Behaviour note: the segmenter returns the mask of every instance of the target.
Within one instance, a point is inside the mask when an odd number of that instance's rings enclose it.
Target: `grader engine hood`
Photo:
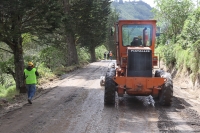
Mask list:
[[[128,57],[127,66],[127,77],[152,77],[152,50],[148,47],[128,47],[127,50],[127,59]]]

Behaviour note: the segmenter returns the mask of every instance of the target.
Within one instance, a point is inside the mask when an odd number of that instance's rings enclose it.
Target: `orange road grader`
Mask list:
[[[151,95],[155,98],[158,98],[159,103],[162,105],[171,105],[171,100],[173,96],[173,83],[170,74],[161,69],[154,69],[159,67],[159,55],[155,54],[156,28],[157,30],[156,24],[156,20],[119,20],[115,25],[114,32],[115,36],[116,50],[116,62],[106,73],[105,79],[105,83],[104,104],[115,104],[116,94],[117,93],[119,97],[123,97],[125,93],[132,96],[147,96]]]

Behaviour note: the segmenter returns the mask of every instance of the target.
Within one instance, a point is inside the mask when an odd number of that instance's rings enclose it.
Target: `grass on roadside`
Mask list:
[[[5,97],[6,99],[6,100],[10,101],[10,99],[11,101],[14,96],[19,94],[19,93],[18,89],[17,91],[15,85],[13,86],[8,87],[10,88],[5,88],[4,86],[0,85],[0,98],[4,99]]]
[[[34,56],[34,58],[33,57],[29,59],[30,61],[30,59],[34,62],[38,63],[40,65],[35,65],[38,67],[36,67],[38,71],[40,76],[38,78],[38,85],[41,85],[49,82],[57,78],[62,75],[75,70],[82,67],[86,65],[90,62],[90,55],[88,49],[84,47],[77,47],[78,56],[79,62],[79,64],[66,67],[65,67],[61,65],[57,65],[52,67],[53,69],[48,68],[45,64],[44,61],[39,62],[41,58],[41,57]],[[11,74],[10,76],[9,74],[8,83],[6,82],[4,85],[0,85],[0,99],[3,98],[8,99],[6,100],[11,99],[17,95],[20,93],[16,90],[15,83],[14,83],[10,86],[7,84],[10,83],[12,78],[13,81]],[[100,46],[95,49],[97,61],[103,58],[103,54],[106,50],[107,51],[105,46],[103,45]],[[54,50],[53,55],[55,55],[55,51]],[[51,57],[49,56],[51,55],[47,54],[48,57]],[[56,64],[52,64],[50,66],[54,65]],[[36,58],[38,58],[39,59],[34,59]]]

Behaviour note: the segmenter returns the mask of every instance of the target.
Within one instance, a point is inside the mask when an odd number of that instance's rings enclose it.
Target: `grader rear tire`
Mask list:
[[[159,94],[159,101],[160,105],[165,106],[170,106],[172,101],[173,93],[173,83],[171,77],[171,75],[170,74],[165,72],[165,73],[162,74],[164,75],[160,75],[166,78],[167,80],[162,87],[162,88]]]
[[[112,78],[115,76],[116,72],[117,71],[113,68],[109,68],[106,74],[105,79],[105,87],[104,100],[104,104],[107,105],[114,105],[115,103],[115,97],[116,85]]]

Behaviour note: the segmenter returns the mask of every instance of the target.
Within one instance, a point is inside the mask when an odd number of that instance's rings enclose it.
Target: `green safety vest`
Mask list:
[[[26,68],[24,71],[26,80],[26,84],[36,84],[37,83],[36,76],[35,71],[36,73],[36,68],[34,68],[30,71],[29,72]]]

